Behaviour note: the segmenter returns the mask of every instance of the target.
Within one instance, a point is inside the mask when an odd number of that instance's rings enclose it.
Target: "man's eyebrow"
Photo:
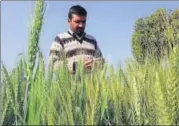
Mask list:
[[[86,19],[76,19],[76,21],[86,21]]]
[[[80,22],[85,23],[87,21],[85,20],[76,20],[73,22],[79,23]]]

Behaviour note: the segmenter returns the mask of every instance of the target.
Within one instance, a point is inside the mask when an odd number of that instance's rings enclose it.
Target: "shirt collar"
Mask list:
[[[76,37],[80,40],[86,35],[85,31],[82,36],[79,36],[76,34],[70,29],[68,30],[69,34],[70,34],[74,37]]]
[[[70,29],[68,30],[71,35],[74,35],[74,32]]]

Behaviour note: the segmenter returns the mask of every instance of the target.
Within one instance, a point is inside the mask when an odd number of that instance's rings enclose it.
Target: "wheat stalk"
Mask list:
[[[177,49],[179,48],[174,48],[173,50],[173,54],[171,56],[171,63],[172,61],[171,66],[172,64],[171,69],[169,73],[170,79],[168,87],[170,103],[170,118],[172,122],[172,124],[177,125],[178,121],[177,122],[178,110],[178,103],[177,92],[179,88],[177,80],[178,76],[177,78],[178,74],[178,60],[179,62],[178,57],[178,51]]]
[[[34,20],[33,20],[31,28],[29,38],[28,53],[28,57],[27,74],[27,82],[25,94],[24,109],[24,120],[23,124],[26,124],[26,120],[28,105],[28,92],[30,87],[29,86],[31,85],[33,73],[34,68],[36,59],[36,55],[38,51],[39,47],[38,48],[39,43],[40,33],[42,28],[44,13],[44,2],[43,0],[40,0],[36,1]]]

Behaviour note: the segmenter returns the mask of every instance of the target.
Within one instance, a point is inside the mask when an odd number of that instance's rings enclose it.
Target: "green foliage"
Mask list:
[[[175,45],[179,44],[179,36],[178,38],[179,30],[179,11],[178,9],[171,11],[167,11],[166,9],[160,8],[156,11],[156,12],[149,16],[144,18],[140,18],[136,21],[132,41],[132,45],[133,55],[138,62],[143,62],[148,56],[148,58],[152,58],[154,57],[159,61],[162,57],[169,56],[169,54]]]
[[[29,91],[29,103],[27,108],[28,110],[25,124],[44,125],[52,125],[56,124],[61,125],[79,124],[83,125],[87,124],[100,125],[110,125],[114,124],[123,125],[139,125],[178,124],[178,108],[178,100],[179,96],[177,91],[178,89],[178,66],[176,66],[178,58],[176,50],[170,58],[166,59],[167,65],[154,60],[146,60],[144,66],[135,61],[131,61],[126,64],[126,68],[114,70],[113,66],[105,67],[101,70],[96,70],[92,73],[88,75],[83,74],[83,67],[81,64],[81,74],[79,73],[73,76],[69,74],[65,66],[61,67],[57,73],[51,76],[57,76],[50,81],[48,75],[52,74],[49,71],[45,77],[45,67],[42,56],[40,53],[37,66],[34,83],[33,82],[31,88]],[[4,66],[3,69],[3,74],[4,82],[3,80],[4,90],[2,112],[2,117],[1,124],[23,124],[24,116],[23,110],[24,106],[24,98],[25,86],[27,83],[24,79],[22,73],[25,71],[22,64],[22,60],[21,59],[13,73],[8,73]]]
[[[32,87],[32,96],[33,94],[34,96],[33,87],[36,80],[34,80],[34,75],[37,75],[35,74],[34,73],[34,69],[36,60],[36,56],[39,50],[39,46],[40,33],[42,28],[44,13],[44,1],[42,0],[38,0],[37,2],[36,0],[36,5],[33,19],[32,24],[29,35],[28,55],[27,70],[27,81],[25,93],[24,106],[24,120],[23,124],[25,125],[26,119],[27,114],[28,116],[28,105],[31,105],[28,98],[29,98],[28,94],[29,95],[31,95],[29,92],[30,89],[31,91],[31,85]],[[31,98],[34,100],[33,98],[35,97],[31,96],[30,97]],[[31,111],[30,112],[31,114]]]
[[[8,72],[4,64],[2,65],[1,98],[1,110],[2,116],[0,121],[0,125],[83,125],[161,125],[165,124],[172,125],[179,125],[179,93],[177,92],[179,89],[179,47],[174,47],[171,52],[169,57],[165,57],[160,61],[156,60],[156,57],[143,58],[146,56],[146,52],[151,54],[156,52],[141,50],[140,49],[141,44],[145,48],[149,46],[145,43],[146,39],[141,32],[146,33],[146,31],[142,27],[146,25],[144,19],[139,19],[137,27],[137,31],[133,37],[135,42],[133,43],[134,51],[136,57],[140,55],[139,59],[142,63],[142,64],[134,60],[129,61],[126,63],[126,67],[114,69],[113,66],[108,66],[106,63],[103,68],[94,67],[91,74],[85,74],[84,65],[81,61],[78,66],[76,74],[70,75],[66,65],[62,66],[54,73],[52,71],[53,66],[50,66],[48,70],[45,69],[45,65],[43,57],[38,45],[42,20],[43,1],[37,1],[36,14],[42,16],[36,16],[39,20],[32,33],[30,38],[34,38],[29,41],[29,45],[28,61],[22,55],[12,72]],[[171,30],[169,26],[164,33],[168,36],[167,41],[177,42],[174,38],[173,33],[178,32],[176,28]],[[172,15],[173,19],[177,19],[177,11]],[[151,33],[148,38],[153,37]],[[147,20],[152,23],[151,19]],[[176,20],[172,22],[176,24]]]

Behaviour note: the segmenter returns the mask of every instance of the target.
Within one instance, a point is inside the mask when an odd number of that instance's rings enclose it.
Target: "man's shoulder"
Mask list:
[[[87,34],[86,32],[85,37],[90,40],[96,41],[95,37],[90,34]]]
[[[71,37],[71,36],[67,31],[65,32],[61,32],[57,34],[57,38],[58,37],[61,39],[67,39]]]
[[[85,34],[85,39],[91,43],[95,45],[95,50],[97,47],[97,42],[95,38],[94,36],[93,38],[93,36],[89,34]]]

